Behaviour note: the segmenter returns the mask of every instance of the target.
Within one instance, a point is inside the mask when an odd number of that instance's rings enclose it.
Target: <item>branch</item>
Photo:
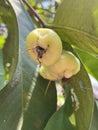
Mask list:
[[[45,20],[44,22],[43,20],[36,11],[29,3],[27,0],[22,0],[27,6],[32,13],[38,20],[40,24],[44,27],[46,26]]]

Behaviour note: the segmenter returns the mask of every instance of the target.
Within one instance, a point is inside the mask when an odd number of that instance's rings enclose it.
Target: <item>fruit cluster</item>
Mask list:
[[[57,33],[50,29],[46,28],[38,28],[29,33],[26,40],[26,48],[27,52],[33,61],[34,61],[40,64],[41,66],[39,72],[42,77],[49,80],[58,80],[64,78],[69,78],[79,72],[80,68],[80,62],[76,56],[71,52],[69,51],[63,50],[62,46],[62,42],[60,38]]]

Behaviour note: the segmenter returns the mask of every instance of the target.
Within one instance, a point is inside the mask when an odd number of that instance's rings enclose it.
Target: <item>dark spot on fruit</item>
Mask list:
[[[38,58],[42,58],[44,53],[46,53],[46,49],[43,48],[39,46],[37,46],[36,49],[37,55],[38,53]]]

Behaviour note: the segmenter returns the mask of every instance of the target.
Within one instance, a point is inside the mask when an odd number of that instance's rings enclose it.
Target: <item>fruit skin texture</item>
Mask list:
[[[58,77],[55,73],[51,72],[47,66],[41,66],[39,72],[40,74],[44,79],[53,80],[53,81],[58,79]]]
[[[57,33],[50,29],[46,28],[40,28],[36,29],[29,33],[26,39],[26,48],[27,52],[33,61],[34,61],[41,64],[42,65],[48,66],[53,64],[57,61],[60,56],[62,52],[62,42],[60,38]]]
[[[69,78],[79,72],[80,68],[80,62],[76,56],[72,53],[68,51],[63,50],[61,55],[57,62],[54,64],[50,66],[42,66],[40,69],[40,75],[44,78],[51,80],[59,80],[65,77],[65,78]]]
[[[54,65],[49,66],[49,70],[53,72],[54,73],[55,73],[61,77],[69,78],[79,72],[80,68],[80,61],[78,59],[72,52],[63,50],[61,56],[58,60]]]

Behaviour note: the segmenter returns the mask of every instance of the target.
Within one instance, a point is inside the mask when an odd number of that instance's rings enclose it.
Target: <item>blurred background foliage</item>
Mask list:
[[[55,15],[57,9],[59,5],[63,0],[28,0],[28,2],[29,2],[31,6],[33,6],[34,9],[37,10],[38,14],[40,15],[42,19],[48,23],[52,23],[53,21],[53,19]],[[36,20],[34,20],[34,16],[32,16],[32,14],[28,8],[26,7],[29,13],[32,17],[33,21],[37,24],[38,27],[39,26],[38,23],[36,23]]]

